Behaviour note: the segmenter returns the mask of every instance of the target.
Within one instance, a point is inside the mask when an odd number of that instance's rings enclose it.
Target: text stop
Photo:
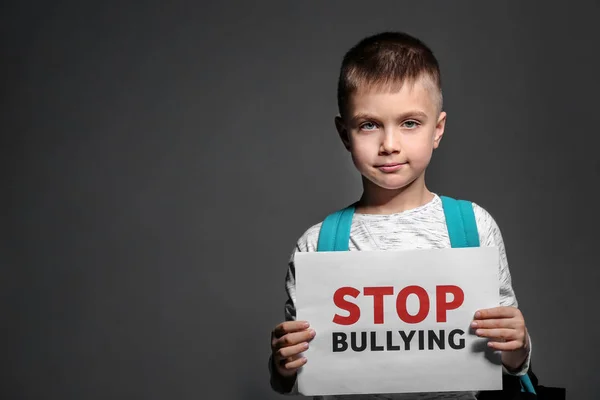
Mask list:
[[[398,293],[396,299],[396,311],[398,316],[403,322],[413,324],[422,322],[429,314],[431,304],[429,295],[425,289],[416,285],[412,285],[403,288]],[[460,287],[452,285],[437,285],[435,294],[436,322],[447,322],[447,311],[456,309],[462,305],[464,300],[464,292]],[[352,325],[360,319],[361,311],[360,306],[345,299],[349,296],[357,299],[361,292],[353,287],[345,286],[336,290],[333,296],[334,304],[339,308],[348,312],[348,316],[343,316],[336,313],[332,321],[339,325]],[[394,296],[394,286],[363,287],[363,296],[373,296],[374,324],[384,324],[384,296]],[[410,295],[418,296],[419,306],[417,313],[412,316],[407,309],[407,300]],[[452,301],[447,300],[447,294],[452,294]]]

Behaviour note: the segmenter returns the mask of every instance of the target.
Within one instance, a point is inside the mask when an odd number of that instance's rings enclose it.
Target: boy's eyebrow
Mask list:
[[[410,117],[416,117],[424,119],[427,119],[427,115],[425,112],[418,110],[413,110],[401,113],[398,117],[398,119],[404,119]],[[367,113],[357,113],[350,119],[351,123],[355,124],[360,120],[366,119],[367,120],[380,120],[377,116]]]

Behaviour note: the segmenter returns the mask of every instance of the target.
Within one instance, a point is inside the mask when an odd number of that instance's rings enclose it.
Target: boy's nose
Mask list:
[[[384,132],[383,137],[381,143],[380,151],[385,154],[392,154],[399,151],[399,146],[393,132]]]

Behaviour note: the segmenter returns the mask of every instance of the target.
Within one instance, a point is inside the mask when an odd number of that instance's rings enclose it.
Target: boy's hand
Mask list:
[[[506,306],[480,310],[476,312],[474,321],[472,322],[471,327],[476,329],[475,334],[480,337],[489,338],[488,346],[494,349],[502,351],[502,358],[504,365],[511,369],[516,369],[520,367],[527,357],[528,348],[527,331],[523,315],[520,310],[514,307],[507,307]]]
[[[315,330],[309,329],[309,324],[305,321],[288,321],[280,324],[273,330],[271,340],[272,356],[274,365],[278,373],[284,377],[291,377],[295,375],[300,367],[304,365],[308,360],[304,357],[299,355],[308,349],[308,342],[313,339],[315,335]]]
[[[476,312],[474,321],[471,326],[476,329],[476,335],[482,337],[490,338],[488,345],[493,348],[498,350],[509,351],[517,350],[525,347],[527,338],[525,323],[523,316],[520,310],[514,307],[497,307],[495,308],[480,310]]]

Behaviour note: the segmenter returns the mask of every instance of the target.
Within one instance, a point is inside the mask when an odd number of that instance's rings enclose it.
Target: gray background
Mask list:
[[[534,367],[543,384],[568,387],[570,399],[592,399],[600,390],[596,361],[598,353],[597,249],[599,212],[595,202],[599,175],[597,94],[600,88],[598,3],[502,2],[278,2],[256,5],[245,2],[203,6],[196,2],[147,2],[137,6],[97,1],[21,2],[1,6],[3,76],[1,165],[3,177],[1,263],[2,399],[276,399],[268,385],[269,331],[283,318],[285,264],[297,238],[312,224],[360,195],[360,182],[334,130],[336,78],[343,53],[364,36],[384,30],[404,30],[425,40],[434,50],[442,66],[448,124],[445,138],[431,165],[428,182],[435,192],[477,201],[494,216],[502,229],[518,298],[534,341]]]

